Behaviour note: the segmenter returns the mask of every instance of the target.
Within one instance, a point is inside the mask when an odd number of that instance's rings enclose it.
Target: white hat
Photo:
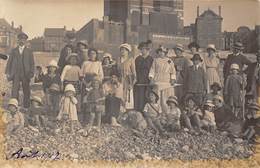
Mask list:
[[[48,65],[47,67],[56,67],[57,68],[58,67],[57,62],[58,61],[52,60],[51,60]]]
[[[178,49],[182,51],[183,53],[184,51],[184,46],[181,44],[176,44],[175,48],[173,49]]]
[[[18,107],[18,100],[14,98],[11,98],[8,103],[8,105],[14,105],[17,109]]]
[[[212,107],[214,107],[215,106],[211,100],[207,100],[205,104],[206,105]]]
[[[41,98],[37,96],[33,96],[29,99],[32,101],[35,101],[41,104],[42,106],[43,103]]]
[[[111,62],[112,58],[112,55],[109,53],[104,53],[103,58],[104,59],[105,58],[109,58]]]
[[[119,46],[120,50],[122,48],[126,48],[130,53],[132,51],[131,47],[128,43],[124,43]]]
[[[65,93],[67,91],[71,91],[75,93],[76,92],[75,87],[71,84],[67,84],[65,88]]]
[[[239,70],[240,69],[238,64],[231,64],[230,70],[231,69],[235,69]]]
[[[210,44],[207,46],[207,50],[209,49],[213,49],[212,50],[216,51],[216,49],[214,44]]]

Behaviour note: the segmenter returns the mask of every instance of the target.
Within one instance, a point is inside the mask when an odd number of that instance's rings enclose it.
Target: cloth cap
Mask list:
[[[11,98],[8,103],[8,105],[14,105],[17,109],[18,107],[18,100],[14,98]]]
[[[56,60],[51,60],[48,65],[47,67],[56,67],[57,68],[58,67],[57,62]]]
[[[18,34],[17,37],[19,39],[23,39],[27,40],[28,39],[28,35],[23,32],[22,32]]]
[[[178,100],[176,96],[170,96],[166,102],[168,104],[171,102],[176,103],[174,104],[178,105],[178,101],[176,100]]]
[[[240,69],[238,64],[232,64],[230,68],[231,69],[235,69],[239,70]]]
[[[216,53],[216,49],[214,44],[210,44],[207,46],[207,50],[210,49],[214,50]]]
[[[124,48],[127,49],[130,53],[132,51],[131,47],[128,43],[124,43],[120,45],[119,48],[122,49],[120,48]]]
[[[65,92],[70,91],[74,92],[75,93],[76,92],[75,87],[71,84],[67,84],[65,88]]]
[[[41,104],[42,106],[43,102],[42,104],[42,99],[40,97],[36,96],[32,96],[30,100],[33,101],[35,101]]]
[[[182,51],[183,53],[184,51],[184,46],[181,44],[176,44],[176,46],[174,48],[175,50],[178,49]]]
[[[66,61],[67,61],[72,57],[76,57],[78,60],[78,56],[77,53],[72,53],[66,57]]]

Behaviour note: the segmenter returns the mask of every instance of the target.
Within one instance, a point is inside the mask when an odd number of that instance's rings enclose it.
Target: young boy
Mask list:
[[[180,120],[181,112],[179,108],[178,109],[178,104],[177,97],[175,96],[170,96],[166,102],[168,106],[167,110],[165,114],[166,114],[166,122],[167,120],[166,124],[170,131],[175,131],[180,129]]]
[[[200,107],[202,106],[204,97],[206,93],[207,87],[207,76],[205,70],[200,65],[202,62],[203,61],[200,55],[198,54],[194,54],[193,58],[191,60],[193,61],[193,65],[189,67],[187,73],[186,73],[184,82],[185,86],[184,89],[187,93],[186,98],[190,96],[191,96],[195,99],[193,99],[198,106]]]
[[[244,117],[242,111],[242,107],[244,96],[242,93],[243,90],[245,86],[245,79],[240,75],[239,74],[240,69],[238,64],[232,64],[230,70],[231,68],[231,74],[227,77],[224,90],[224,96],[227,103],[232,109],[233,114],[239,119],[243,119]]]
[[[206,128],[207,131],[212,133],[216,128],[215,116],[214,115],[213,111],[214,105],[212,101],[211,100],[207,100],[204,106],[203,116],[201,121],[202,127]]]
[[[4,112],[2,116],[2,120],[6,125],[6,129],[7,133],[10,133],[18,131],[22,129],[23,129],[24,125],[24,116],[18,109],[18,103],[17,99],[13,98],[11,98],[8,103],[8,110]]]
[[[159,97],[155,92],[151,91],[148,94],[148,98],[149,102],[147,103],[146,104],[144,108],[144,116],[146,119],[149,127],[153,129],[156,133],[157,134],[163,135],[165,132],[165,131],[162,126],[160,121],[161,117],[162,110],[160,104],[158,103]]]
[[[200,131],[201,129],[200,117],[202,116],[201,110],[198,107],[195,102],[193,97],[188,97],[186,100],[186,106],[183,111],[182,115],[185,123],[185,126],[192,132],[193,132],[195,128],[195,130]]]

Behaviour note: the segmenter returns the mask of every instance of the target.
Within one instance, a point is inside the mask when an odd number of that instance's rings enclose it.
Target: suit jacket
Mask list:
[[[23,76],[24,77],[28,79],[32,78],[34,75],[34,69],[35,67],[34,62],[34,58],[33,53],[29,48],[25,47],[23,51],[22,56],[19,52],[19,47],[17,47],[11,50],[10,56],[8,60],[5,73],[10,76],[10,79],[8,80],[13,80],[15,75],[21,75],[21,73],[24,73]],[[18,66],[19,67],[22,66],[23,72],[19,72]]]
[[[260,86],[260,73],[258,73],[258,80],[255,76],[255,71],[257,66],[257,62],[253,63],[251,63],[245,71],[245,72],[247,76],[247,82],[246,91],[248,92],[252,91],[253,93],[253,95],[257,95],[257,90],[256,88],[259,84]]]
[[[187,92],[188,93],[205,93],[207,88],[207,78],[205,70],[204,70],[200,65],[196,71],[194,65],[190,66],[185,77],[184,83],[185,85],[185,89]]]
[[[237,56],[236,56],[233,54],[229,54],[226,60],[223,68],[224,78],[225,79],[227,79],[227,77],[230,73],[230,66],[235,63],[236,64],[238,64],[240,68],[241,73],[242,71],[242,69],[244,65],[248,65],[251,64],[251,61],[245,56],[241,54],[240,54]]]

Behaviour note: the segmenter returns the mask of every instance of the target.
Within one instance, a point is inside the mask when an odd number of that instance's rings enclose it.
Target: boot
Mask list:
[[[111,125],[117,127],[121,127],[121,126],[117,121],[115,117],[111,117]]]

